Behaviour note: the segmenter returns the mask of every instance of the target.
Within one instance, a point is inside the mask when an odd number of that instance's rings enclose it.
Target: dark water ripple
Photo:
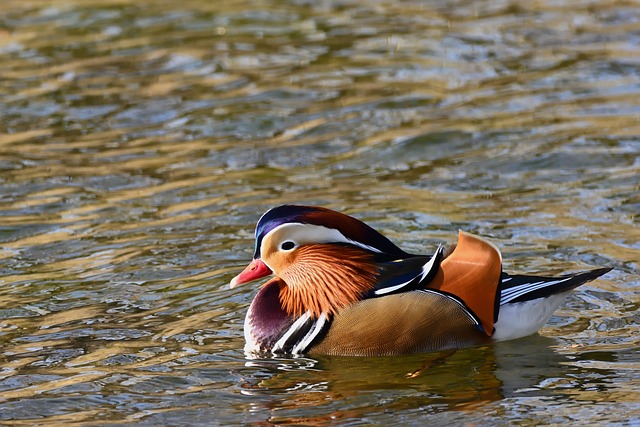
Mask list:
[[[73,0],[65,2],[4,0],[0,20],[0,420],[5,425],[349,425],[563,424],[634,425],[639,423],[638,285],[640,182],[640,7],[633,2],[559,2],[363,1],[183,1]],[[537,337],[456,352],[391,359],[299,358],[252,360],[243,355],[242,321],[255,288],[228,289],[228,281],[251,258],[253,225],[264,209],[285,202],[321,204],[354,214],[376,226],[408,250],[418,252],[451,240],[459,228],[487,235],[503,249],[507,270],[560,273],[603,264],[617,269],[574,293]]]

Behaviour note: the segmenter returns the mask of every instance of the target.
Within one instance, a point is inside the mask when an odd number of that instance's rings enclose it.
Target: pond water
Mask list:
[[[145,0],[3,0],[0,15],[0,419],[2,425],[261,425],[640,425],[640,215],[640,4],[632,1],[543,1],[261,0]],[[454,240],[458,228],[490,237],[503,251],[506,271],[559,273],[610,265],[616,270],[574,292],[537,336],[451,353],[388,358],[297,358],[247,359],[243,352],[243,318],[258,284],[229,289],[228,282],[252,258],[253,225],[265,209],[285,202],[323,205],[355,215],[379,229],[408,251],[430,253],[437,244]]]

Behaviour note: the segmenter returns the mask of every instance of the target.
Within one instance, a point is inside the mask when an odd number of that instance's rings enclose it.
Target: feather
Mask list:
[[[462,301],[481,321],[485,333],[491,337],[494,329],[494,323],[497,318],[497,300],[499,296],[498,287],[500,280],[502,259],[499,251],[494,245],[476,236],[460,231],[458,243],[452,254],[442,261],[440,270],[433,281],[429,284],[427,288],[436,289],[454,295]]]
[[[371,247],[374,251],[398,258],[403,258],[409,255],[393,243],[386,237],[368,225],[357,219],[341,213],[326,208],[294,205],[281,205],[268,211],[259,219],[255,232],[256,236],[255,251],[254,257],[261,257],[260,251],[262,240],[273,230],[281,225],[295,223],[321,226],[338,231],[347,239]]]
[[[460,302],[437,291],[411,291],[363,300],[341,311],[335,316],[329,329],[323,339],[313,344],[308,350],[310,354],[323,354],[351,356],[398,355],[457,348],[486,342],[490,339],[477,327],[477,322]]]
[[[377,269],[372,255],[365,251],[355,247],[332,245],[306,245],[301,247],[292,255],[294,259],[278,274],[281,280],[280,299],[283,308],[289,315],[299,316],[308,311],[312,314],[312,318],[317,318],[323,313],[333,315],[340,309],[348,306],[360,300],[362,296],[371,290],[377,278]]]
[[[501,285],[501,295],[500,304],[516,303],[546,297],[557,293],[569,291],[610,271],[612,268],[601,268],[588,271],[555,277],[548,277],[528,275],[509,275],[502,272]]]
[[[374,286],[373,294],[367,296],[370,297],[377,297],[393,293],[404,292],[410,290],[422,289],[434,278],[438,271],[443,251],[440,246],[432,257],[421,256],[414,256],[409,258],[396,260],[389,262],[378,263],[380,274]]]

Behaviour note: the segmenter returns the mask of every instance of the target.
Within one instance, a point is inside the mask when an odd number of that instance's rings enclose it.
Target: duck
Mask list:
[[[246,354],[365,356],[392,356],[450,350],[520,338],[537,333],[574,288],[600,277],[613,268],[605,267],[553,277],[505,273],[502,268],[502,255],[495,245],[482,237],[460,230],[457,242],[449,247],[439,246],[429,255],[412,254],[404,251],[381,233],[357,218],[323,207],[286,204],[271,208],[260,217],[255,228],[254,256],[246,268],[230,281],[231,288],[261,279],[271,277],[258,290],[246,313],[244,324],[245,349]]]

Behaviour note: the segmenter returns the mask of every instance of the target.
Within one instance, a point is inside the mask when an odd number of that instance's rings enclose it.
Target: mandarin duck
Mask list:
[[[244,327],[246,344],[245,351],[249,353],[318,354],[356,356],[396,355],[452,349],[495,341],[515,339],[536,333],[547,321],[572,289],[607,273],[612,268],[603,268],[555,277],[509,274],[502,271],[502,254],[493,244],[480,237],[460,230],[457,244],[445,251],[441,245],[432,256],[416,255],[405,252],[380,233],[356,218],[321,207],[283,205],[269,210],[259,219],[255,231],[255,251],[253,261],[230,282],[231,287],[273,275],[258,291],[247,312]]]

